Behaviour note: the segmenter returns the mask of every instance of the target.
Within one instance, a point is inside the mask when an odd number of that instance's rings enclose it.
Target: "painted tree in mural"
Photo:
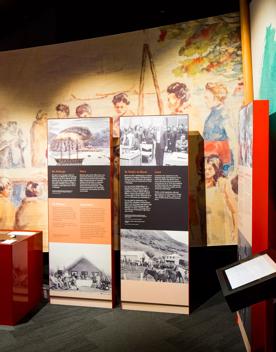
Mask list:
[[[241,51],[240,32],[239,17],[235,14],[223,16],[209,19],[209,23],[205,20],[194,21],[193,25],[190,23],[182,23],[170,26],[164,27],[160,30],[159,43],[171,39],[178,39],[181,43],[178,53],[182,60],[180,61],[178,66],[173,70],[174,76],[181,77],[185,74],[192,76],[199,74],[211,72],[218,74],[227,76],[227,78],[239,78],[241,73],[241,59],[240,61]]]

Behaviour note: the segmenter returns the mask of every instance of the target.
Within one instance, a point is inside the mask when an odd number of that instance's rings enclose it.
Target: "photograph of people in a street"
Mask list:
[[[170,115],[168,116],[151,116],[121,117],[120,122],[120,162],[121,166],[171,166],[173,165],[184,166],[188,164],[188,115]]]
[[[139,230],[121,229],[121,280],[137,280],[161,282],[174,283],[188,283],[189,278],[188,263],[188,232],[183,231]]]

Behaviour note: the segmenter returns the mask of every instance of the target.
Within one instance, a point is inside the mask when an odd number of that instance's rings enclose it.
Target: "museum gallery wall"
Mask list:
[[[114,123],[114,142],[118,144],[118,117],[129,115],[148,115],[189,114],[189,130],[198,132],[204,140],[205,163],[199,156],[194,156],[196,167],[190,185],[191,243],[201,244],[198,234],[206,233],[208,245],[237,244],[237,140],[238,113],[242,103],[243,94],[239,13],[225,15],[162,27],[93,39],[61,44],[0,53],[0,175],[1,179],[0,210],[0,228],[37,229],[44,231],[44,250],[47,250],[47,119],[59,117],[111,116]],[[29,198],[28,191],[33,182],[38,185],[36,194]],[[115,248],[118,248],[118,227],[114,226]]]

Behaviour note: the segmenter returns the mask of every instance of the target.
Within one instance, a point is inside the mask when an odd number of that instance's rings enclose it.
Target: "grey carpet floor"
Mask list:
[[[218,293],[189,316],[171,314],[123,311],[119,307],[113,310],[55,305],[47,304],[29,321],[12,329],[0,328],[0,352],[7,352],[17,351],[22,352],[64,352],[116,351],[145,352],[151,351],[162,352],[186,351],[197,352],[215,352],[219,351],[228,352],[234,352],[245,351],[239,329],[235,322],[234,314],[230,312],[221,294]]]

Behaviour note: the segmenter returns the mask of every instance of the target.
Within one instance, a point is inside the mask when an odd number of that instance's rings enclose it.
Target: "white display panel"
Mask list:
[[[248,261],[225,270],[225,274],[226,274],[232,289],[235,289],[242,286],[250,283],[254,281],[275,273],[276,273],[276,263],[266,254],[264,254]]]

